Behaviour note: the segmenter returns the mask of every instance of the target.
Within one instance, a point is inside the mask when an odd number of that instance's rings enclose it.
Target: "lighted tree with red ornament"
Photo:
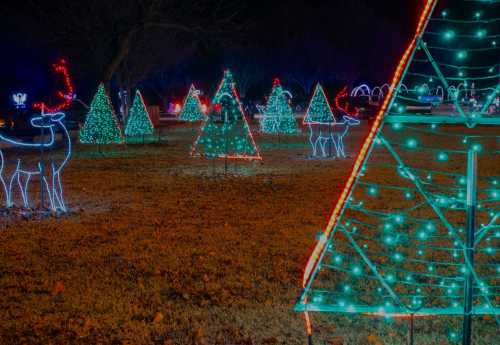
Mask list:
[[[197,156],[202,156],[210,158],[223,158],[257,160],[261,159],[260,155],[254,140],[249,126],[246,120],[231,72],[226,70],[217,92],[214,97],[212,106],[199,136],[193,146],[192,155]]]

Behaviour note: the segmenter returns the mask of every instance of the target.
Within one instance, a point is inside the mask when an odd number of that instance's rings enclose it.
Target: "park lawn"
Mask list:
[[[311,160],[306,128],[301,135],[275,137],[255,134],[263,158],[262,162],[228,162],[226,174],[224,161],[190,157],[191,144],[197,135],[197,125],[179,125],[162,129],[160,142],[131,144],[112,147],[76,146],[73,159],[63,174],[70,211],[67,215],[40,220],[19,215],[19,210],[0,212],[4,219],[0,226],[0,344],[7,344],[265,344],[306,344],[303,317],[292,310],[301,288],[303,268],[351,169],[355,155],[368,129],[366,124],[355,129],[346,142],[349,158],[342,160]],[[334,315],[322,316],[314,315],[315,334],[329,344],[405,344],[406,321],[378,322],[365,318],[350,321]],[[441,323],[417,321],[418,344],[435,344],[434,333],[442,333]],[[495,335],[495,325],[490,323],[483,327],[484,344],[490,344]]]
[[[310,160],[306,133],[290,137],[256,136],[264,162],[228,162],[228,173],[224,176],[224,160],[213,161],[189,157],[190,147],[197,133],[196,126],[187,125],[162,129],[163,140],[155,144],[108,147],[76,146],[73,159],[62,175],[70,214],[42,220],[23,219],[18,211],[6,212],[0,233],[0,342],[6,344],[95,344],[304,344],[305,338],[302,317],[291,309],[299,293],[303,267],[315,241],[315,236],[324,224],[353,162],[353,157],[343,160]],[[356,130],[348,150],[355,152],[367,127]],[[36,194],[37,184],[33,183],[32,192]]]

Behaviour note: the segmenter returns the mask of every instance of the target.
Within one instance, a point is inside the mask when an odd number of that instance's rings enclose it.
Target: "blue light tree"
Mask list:
[[[484,325],[487,316],[497,324],[491,328],[493,338],[498,331],[500,308],[500,267],[498,260],[500,233],[500,167],[498,163],[500,114],[497,102],[500,89],[498,51],[496,39],[500,33],[495,14],[500,13],[500,3],[496,1],[442,1],[428,0],[419,22],[416,34],[398,66],[389,92],[354,165],[353,170],[324,230],[306,266],[303,279],[303,291],[294,309],[304,312],[311,336],[311,312],[392,317],[445,317],[453,327],[439,330],[443,337],[442,342],[471,344],[472,318],[481,319]],[[408,85],[408,91],[402,92],[402,84]]]

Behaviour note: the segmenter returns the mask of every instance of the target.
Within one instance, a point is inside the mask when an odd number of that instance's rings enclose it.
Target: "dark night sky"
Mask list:
[[[389,79],[394,66],[411,36],[423,4],[424,0],[358,0],[334,0],[330,1],[306,0],[271,1],[257,0],[247,0],[240,19],[249,23],[243,39],[237,39],[237,43],[224,46],[199,50],[198,46],[176,57],[175,62],[165,62],[167,71],[175,70],[178,64],[183,64],[187,74],[186,78],[197,79],[203,85],[211,85],[220,77],[222,65],[229,65],[241,58],[255,57],[264,73],[263,80],[272,77],[275,71],[284,75],[287,69],[306,72],[312,65],[321,65],[340,78],[370,80],[381,82]],[[87,97],[86,89],[93,88],[99,77],[99,69],[89,65],[85,55],[66,45],[54,45],[50,31],[38,23],[22,1],[4,1],[0,6],[0,13],[2,17],[0,43],[4,48],[1,56],[0,109],[5,109],[10,92],[20,89],[28,91],[32,94],[43,94],[52,87],[48,73],[50,64],[58,57],[65,56],[70,62],[78,92]],[[351,69],[360,73],[348,72],[345,66],[351,60],[355,62]],[[150,73],[145,79],[154,80],[156,75]],[[49,1],[38,2],[44,7]],[[177,54],[170,49],[167,55]],[[325,55],[325,49],[329,50],[329,56]],[[59,18],[52,18],[56,23]]]

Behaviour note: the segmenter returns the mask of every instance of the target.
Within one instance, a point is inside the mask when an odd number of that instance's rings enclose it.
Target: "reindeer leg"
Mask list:
[[[44,175],[42,178],[44,186],[45,186],[49,198],[50,206],[51,210],[56,210],[54,202],[54,197],[51,189],[46,177]]]
[[[326,158],[326,152],[325,147],[326,149],[326,143],[329,141],[327,140],[322,139],[321,141],[320,139],[320,146],[321,150],[322,158]]]
[[[32,174],[28,174],[28,175],[24,183],[24,192],[28,206],[27,204],[28,209],[29,207],[29,195],[28,191],[29,183],[31,179]]]
[[[336,155],[338,157],[342,156],[340,154],[339,145],[340,145],[338,141],[334,135],[332,135],[332,142],[335,149]]]
[[[6,207],[10,207],[10,197],[8,193],[8,190],[4,177],[3,178],[5,159],[1,150],[0,151],[0,181],[2,188],[3,186],[3,190],[5,197],[5,203]]]
[[[10,178],[7,196],[8,196],[7,201],[8,199],[8,207],[12,207],[14,205],[13,198],[13,188],[14,182],[17,178],[17,175],[20,173],[16,171],[16,172],[13,173]]]
[[[317,149],[318,143],[320,139],[318,138],[313,142],[312,143],[313,153],[313,157],[316,157],[317,155]]]
[[[11,204],[10,197],[8,190],[7,185],[3,176],[3,163],[0,167],[0,181],[2,188],[3,186],[3,190],[5,197],[5,203],[6,207],[10,207],[10,202]],[[3,157],[0,150],[0,158],[2,158],[2,164],[3,162]]]
[[[11,203],[9,191],[7,187],[7,185],[3,177],[4,176],[0,174],[0,182],[3,188],[4,193],[5,197],[5,203],[6,207],[11,207]]]
[[[55,179],[54,192],[55,196],[57,196],[59,206],[62,211],[64,212],[68,211],[65,205],[64,196],[64,194],[61,179],[60,172],[55,173]]]
[[[316,150],[317,140],[319,139],[313,140],[314,136],[314,132],[312,128],[310,126],[310,130],[309,141],[312,147],[312,155],[313,157],[316,156]]]
[[[24,207],[27,209],[31,208],[30,207],[29,202],[29,198],[27,190],[31,174],[27,174],[18,172],[17,175],[17,181],[19,188],[20,189]],[[25,178],[24,182],[23,178]],[[24,176],[27,175],[27,177]]]
[[[19,159],[16,168],[16,169],[12,174],[10,178],[7,196],[7,201],[8,199],[7,205],[8,203],[7,207],[12,207],[14,204],[13,199],[13,187],[16,180],[18,180],[19,177],[17,176],[21,173],[19,171],[20,163],[20,162]],[[22,194],[22,189],[21,192]]]
[[[339,137],[339,150],[343,158],[345,158],[346,157],[344,149],[343,136]]]
[[[60,171],[56,169],[56,168],[52,162],[51,166],[52,172],[52,190],[53,194],[54,202],[57,203],[56,207],[62,211],[64,212],[66,211],[66,207],[64,201],[63,193],[63,189],[61,180]]]

